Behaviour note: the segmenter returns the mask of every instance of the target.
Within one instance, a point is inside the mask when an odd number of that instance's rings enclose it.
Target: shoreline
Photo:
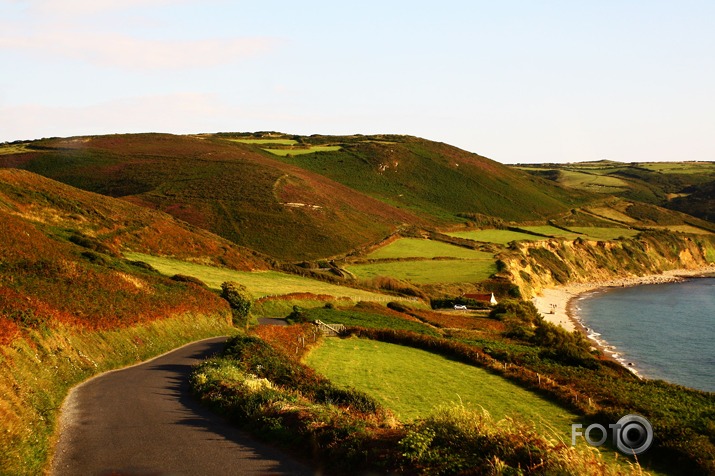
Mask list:
[[[535,296],[531,300],[547,322],[560,326],[570,332],[577,331],[583,333],[595,347],[607,358],[617,362],[635,374],[639,375],[632,363],[628,363],[620,357],[618,350],[606,342],[599,339],[600,334],[594,330],[586,327],[578,318],[574,308],[578,299],[588,293],[602,291],[611,288],[616,288],[655,284],[679,282],[695,278],[715,276],[715,264],[708,267],[695,269],[676,269],[666,271],[660,274],[620,278],[609,280],[570,284],[543,289],[539,295]]]

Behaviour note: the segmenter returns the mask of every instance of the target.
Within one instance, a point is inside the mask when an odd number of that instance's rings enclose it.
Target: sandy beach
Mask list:
[[[706,268],[692,269],[680,269],[672,270],[656,275],[622,278],[613,280],[574,284],[544,289],[541,294],[531,300],[547,321],[560,326],[569,331],[579,330],[587,335],[590,334],[575,317],[571,308],[574,304],[577,297],[582,294],[604,288],[676,282],[692,277],[707,276],[715,274],[715,265]],[[597,341],[592,339],[595,345],[607,355],[622,363],[613,349]]]
[[[547,321],[561,326],[570,331],[576,330],[581,327],[569,310],[570,301],[582,294],[603,288],[620,287],[675,282],[692,277],[715,274],[715,265],[706,268],[669,270],[661,274],[636,277],[619,278],[613,280],[571,284],[567,285],[544,289],[541,294],[531,300]]]

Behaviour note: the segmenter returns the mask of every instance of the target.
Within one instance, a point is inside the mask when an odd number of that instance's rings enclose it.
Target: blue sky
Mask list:
[[[152,131],[178,133],[273,130],[299,134],[393,133],[414,135],[449,143],[504,163],[561,162],[606,159],[624,161],[715,160],[715,2],[642,0],[556,1],[476,0],[340,2],[336,1],[110,0],[0,0],[0,141],[59,136]]]

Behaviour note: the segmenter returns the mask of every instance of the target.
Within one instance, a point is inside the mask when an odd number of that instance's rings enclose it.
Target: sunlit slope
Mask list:
[[[135,205],[125,201],[81,190],[27,171],[14,169],[0,169],[0,211],[43,227],[63,238],[70,239],[99,251],[114,255],[128,250],[175,257],[242,270],[256,270],[269,268],[265,258],[252,250],[240,247],[214,234],[179,221],[170,215]]]
[[[0,328],[0,345],[7,344],[29,329],[49,329],[61,324],[90,329],[104,329],[120,327],[191,313],[228,316],[226,303],[211,291],[195,285],[166,278],[140,264],[128,262],[117,255],[115,249],[127,246],[138,249],[157,250],[159,242],[141,246],[134,240],[153,237],[145,228],[176,232],[179,246],[192,244],[208,252],[210,244],[206,236],[195,235],[172,222],[172,217],[150,220],[152,212],[114,199],[76,190],[24,171],[0,170]],[[227,251],[222,255],[236,265],[247,266],[251,259],[244,260],[237,251]]]
[[[176,136],[159,134],[139,134],[50,140],[33,143],[34,152],[0,156],[0,164],[24,168],[82,189],[125,199],[134,203],[164,211],[190,223],[209,230],[234,242],[283,259],[307,259],[343,253],[363,244],[379,239],[404,223],[419,224],[424,221],[407,212],[396,209],[320,175],[280,161],[277,157],[255,146],[205,137]]]
[[[551,180],[569,189],[585,191],[596,194],[619,196],[628,199],[652,204],[680,211],[705,220],[714,221],[713,211],[715,202],[715,161],[654,162],[626,163],[603,160],[602,161],[560,164],[531,164],[514,167],[537,176]]]
[[[497,162],[446,144],[405,136],[389,136],[367,137],[331,137],[332,142],[342,147],[338,150],[282,157],[284,161],[313,171],[388,203],[447,223],[455,221],[457,214],[482,214],[501,218],[508,221],[544,219],[566,211],[571,207],[583,202],[584,194],[566,191],[554,183],[505,166]],[[322,139],[310,137],[305,140],[316,141]]]

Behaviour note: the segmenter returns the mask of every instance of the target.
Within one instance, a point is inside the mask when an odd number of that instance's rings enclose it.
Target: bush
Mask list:
[[[208,286],[202,281],[196,277],[179,274],[176,274],[171,277],[172,280],[179,282],[191,283],[201,287],[207,288]]]
[[[511,419],[495,421],[485,412],[474,412],[458,406],[440,408],[431,416],[414,424],[399,444],[407,461],[420,469],[422,474],[444,475],[449,474],[474,475],[489,474],[513,475],[530,474],[542,475],[561,474],[642,474],[639,467],[632,467],[630,471],[604,463],[597,452],[571,447],[562,442],[547,438],[537,433],[533,427]]]
[[[248,327],[250,312],[253,301],[253,297],[244,285],[234,282],[224,282],[221,286],[221,297],[227,300],[232,311],[234,325],[238,325]]]

